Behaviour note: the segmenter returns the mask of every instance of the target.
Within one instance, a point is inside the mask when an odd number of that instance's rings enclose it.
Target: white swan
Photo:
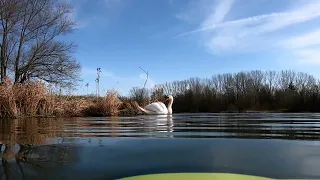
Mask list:
[[[172,113],[173,96],[169,95],[168,97],[169,103],[167,108],[164,103],[160,102],[154,102],[148,105],[143,108],[141,107],[136,103],[136,104],[139,109],[147,114],[152,115],[171,115]]]

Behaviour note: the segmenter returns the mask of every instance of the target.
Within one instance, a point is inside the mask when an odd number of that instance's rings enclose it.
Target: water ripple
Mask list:
[[[0,142],[8,142],[37,143],[45,143],[55,138],[78,137],[137,137],[160,138],[242,138],[261,139],[320,140],[320,115],[307,113],[286,114],[282,113],[261,113],[223,114],[225,113],[209,114],[175,114],[171,116],[165,116],[161,115],[155,116],[117,117],[61,118],[51,119],[27,119],[0,121]]]

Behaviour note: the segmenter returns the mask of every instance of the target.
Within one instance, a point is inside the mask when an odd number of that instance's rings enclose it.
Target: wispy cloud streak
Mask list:
[[[225,17],[228,13],[233,4],[234,0],[221,0],[221,2],[215,7],[213,7],[212,11],[206,19],[202,22],[201,26],[204,27],[209,26],[207,25],[219,23],[223,21]]]
[[[279,43],[281,48],[282,47],[291,51],[297,56],[299,64],[314,65],[320,65],[320,27],[319,29],[294,37],[284,40]]]
[[[229,13],[236,14],[236,7],[231,8],[235,2],[227,0],[229,1],[220,0],[220,2],[212,11],[212,13],[205,17],[200,24],[195,30],[184,32],[177,35],[176,38],[182,38],[185,36],[196,35],[200,35],[200,40],[205,47],[212,53],[250,52],[263,50],[269,50],[273,48],[281,48],[284,50],[290,48],[301,48],[307,45],[318,45],[320,41],[320,30],[313,31],[299,37],[299,33],[308,29],[303,27],[304,23],[319,20],[320,16],[320,1],[315,0],[307,1],[302,5],[289,8],[289,4],[281,10],[277,12],[273,12],[246,17],[239,19],[229,20],[225,21],[225,16]],[[293,52],[293,54],[298,54],[313,57],[309,54],[315,55],[314,51],[308,50],[309,51],[299,49],[299,52]],[[299,30],[295,32],[295,28]]]
[[[318,29],[292,38],[290,38],[281,42],[281,44],[284,48],[293,49],[304,48],[312,46],[320,45],[320,29]]]

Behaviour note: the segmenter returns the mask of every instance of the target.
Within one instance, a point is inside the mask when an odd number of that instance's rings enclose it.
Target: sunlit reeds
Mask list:
[[[123,102],[118,98],[119,96],[117,92],[113,90],[109,90],[104,97],[84,96],[63,96],[50,93],[49,88],[42,83],[37,81],[20,84],[14,84],[7,78],[0,86],[0,118],[8,118],[31,117],[39,116],[44,117],[52,116],[59,117],[100,116],[116,116],[122,113],[123,108],[127,105],[130,111],[134,111],[132,106],[127,104],[130,102]]]
[[[50,106],[51,108],[51,104],[49,96],[47,87],[42,83],[40,82],[30,82],[22,84],[17,84],[13,85],[12,89],[14,96],[16,108],[18,111],[18,116],[30,116],[41,115],[41,113],[46,112],[48,111],[46,111]]]
[[[53,106],[51,100],[47,87],[43,83],[39,82],[30,82],[23,84],[13,84],[10,79],[5,79],[5,80],[0,87],[0,118],[14,118],[24,116],[33,116],[40,115],[44,113],[49,113],[48,109]]]
[[[12,81],[9,80],[11,79],[6,78],[2,83],[2,84],[0,87],[0,118],[13,118],[18,116],[18,113],[15,101],[15,96],[14,94]]]
[[[110,90],[108,91],[107,91],[106,95],[103,100],[103,104],[104,109],[107,113],[107,115],[111,116],[115,116],[119,114],[119,109],[122,103],[118,97],[118,93],[116,91]]]

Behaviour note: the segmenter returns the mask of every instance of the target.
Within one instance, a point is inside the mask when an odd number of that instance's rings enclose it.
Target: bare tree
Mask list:
[[[0,31],[0,38],[1,36],[0,45],[0,71],[1,83],[7,75],[7,68],[9,56],[10,56],[16,44],[13,33],[16,31],[14,29],[16,24],[19,20],[19,12],[16,11],[19,7],[19,1],[17,0],[0,0],[0,24],[1,22]]]
[[[268,89],[268,90],[270,93],[274,93],[274,91],[276,83],[276,71],[267,71],[265,74],[265,84],[267,85]]]
[[[146,75],[146,79],[144,85],[142,89],[141,96],[143,96],[143,92],[144,90],[149,77],[148,71],[146,71],[140,67],[139,67]]]
[[[74,84],[77,80],[81,69],[80,65],[71,55],[74,51],[76,47],[74,43],[67,43],[56,40],[61,36],[72,32],[75,26],[75,22],[69,17],[72,12],[72,6],[55,0],[23,0],[14,2],[10,0],[0,0],[2,7],[11,7],[9,8],[1,8],[1,18],[2,26],[1,33],[2,37],[1,48],[1,78],[6,77],[7,70],[5,64],[7,61],[10,69],[13,73],[15,83],[23,83],[31,79],[41,79],[47,82],[69,86]]]

